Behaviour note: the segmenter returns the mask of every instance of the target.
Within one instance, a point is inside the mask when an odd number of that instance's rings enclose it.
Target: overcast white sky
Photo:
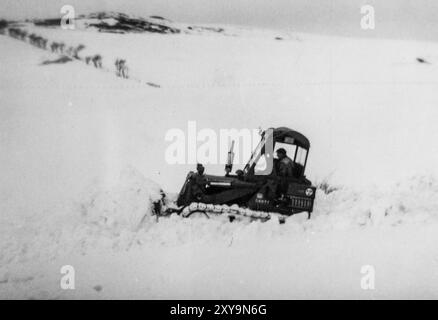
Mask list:
[[[131,13],[143,16],[154,15],[161,15],[175,21],[194,23],[210,23],[233,24],[277,28],[287,28],[298,31],[337,34],[341,35],[427,39],[438,40],[438,0],[80,0],[1,0],[2,6],[0,17],[9,18],[55,17],[60,16],[59,11],[63,5],[68,4],[75,6],[77,14],[107,10]],[[365,4],[370,4],[375,7],[376,17],[376,29],[372,31],[365,31],[360,28],[360,7]]]

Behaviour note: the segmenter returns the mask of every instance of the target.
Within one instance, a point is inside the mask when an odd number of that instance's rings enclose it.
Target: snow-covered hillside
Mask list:
[[[173,34],[139,33],[114,34],[83,27],[73,31],[25,24],[23,28],[54,41],[62,41],[69,45],[85,45],[79,56],[101,53],[105,70],[98,70],[77,60],[65,63],[41,63],[58,59],[57,55],[6,36],[0,36],[0,157],[2,181],[0,185],[0,298],[404,298],[436,298],[438,249],[437,243],[438,219],[437,141],[438,97],[438,44],[412,41],[364,40],[252,30],[228,27],[233,36],[224,36],[221,32],[201,31]],[[191,165],[170,165],[165,162],[166,132],[175,127],[185,131],[190,120],[196,120],[198,129],[247,128],[288,126],[303,132],[312,140],[308,175],[315,183],[326,179],[338,189],[328,194],[319,189],[314,216],[309,222],[300,215],[290,218],[285,225],[269,223],[234,224],[174,217],[158,220],[150,216],[151,201],[159,197],[160,187],[169,192],[178,192]],[[73,265],[76,271],[76,290],[60,290],[61,265]],[[361,290],[362,265],[373,265],[376,270],[376,290]],[[113,71],[115,57],[126,58],[133,79],[116,78]],[[222,174],[223,165],[206,165],[207,172]],[[428,64],[417,62],[418,57],[426,59]],[[159,84],[160,88],[148,86],[147,82]]]
[[[97,105],[105,106],[108,86],[119,92],[113,105],[136,108],[165,120],[165,126],[154,120],[149,127],[148,141],[133,128],[131,115],[136,113],[126,111],[125,119],[118,119],[118,139],[126,139],[135,152],[120,152],[123,157],[142,154],[134,164],[168,189],[179,191],[174,185],[175,177],[182,181],[190,167],[181,169],[164,164],[164,134],[171,128],[179,128],[187,132],[187,120],[196,120],[198,130],[210,128],[216,131],[222,128],[267,128],[287,125],[309,136],[312,144],[309,172],[311,178],[322,179],[331,174],[336,183],[355,185],[374,183],[383,184],[418,174],[437,173],[438,154],[436,144],[428,143],[437,140],[438,133],[431,118],[437,118],[437,45],[433,43],[400,41],[351,39],[290,34],[288,40],[278,41],[273,37],[286,34],[279,31],[262,31],[228,27],[227,31],[239,36],[229,37],[218,33],[182,34],[132,33],[120,34],[98,32],[93,28],[79,28],[74,31],[57,28],[42,28],[29,25],[25,29],[55,41],[65,42],[69,46],[86,45],[79,53],[80,57],[96,54],[102,54],[104,70],[114,75],[114,60],[119,57],[126,59],[132,81],[123,82],[119,85],[102,81],[92,81],[91,88],[104,91],[93,95],[93,99],[105,99]],[[161,90],[151,93],[138,87],[141,83],[153,83],[161,86]],[[223,165],[207,166],[208,172],[223,173]],[[154,155],[153,159],[143,160],[147,151]],[[75,67],[72,76],[82,77]],[[417,58],[425,59],[428,64],[418,62]],[[79,84],[82,89],[91,85]],[[124,141],[120,148],[128,147]],[[140,151],[138,144],[145,145]]]

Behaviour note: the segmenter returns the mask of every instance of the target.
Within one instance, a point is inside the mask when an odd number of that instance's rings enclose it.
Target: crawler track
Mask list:
[[[217,205],[194,202],[189,205],[181,208],[169,208],[164,211],[164,215],[169,215],[173,213],[178,213],[181,217],[190,218],[196,213],[202,213],[207,218],[217,218],[215,217],[227,218],[230,222],[243,220],[250,221],[260,221],[265,222],[272,219],[278,219],[279,223],[284,223],[287,217],[287,216],[276,213],[257,211],[235,205],[227,206],[229,205]]]

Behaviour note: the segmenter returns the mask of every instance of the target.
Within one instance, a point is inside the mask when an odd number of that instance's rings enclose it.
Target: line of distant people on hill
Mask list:
[[[47,50],[49,40],[33,33],[30,34],[25,30],[18,28],[8,28],[9,35],[14,38],[25,41],[29,38],[29,43],[39,48]],[[65,43],[61,42],[55,42],[55,41],[50,44],[50,49],[52,53],[63,54],[74,58],[78,60],[82,60],[79,56],[79,52],[85,48],[85,46],[81,44],[75,47],[71,46],[70,45],[67,49]],[[127,78],[129,77],[128,72],[129,70],[125,59],[117,58],[115,62],[116,74],[118,77]],[[85,62],[87,65],[92,64],[95,68],[102,69],[102,57],[99,53],[94,55],[88,56],[85,57]]]

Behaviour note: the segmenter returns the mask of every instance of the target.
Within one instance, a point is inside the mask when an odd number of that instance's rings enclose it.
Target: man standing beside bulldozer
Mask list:
[[[204,174],[205,168],[202,164],[198,163],[196,168],[197,172],[190,172],[186,183],[183,189],[186,187],[188,192],[182,192],[182,194],[185,194],[189,201],[194,201],[195,199],[202,202],[205,194],[205,187],[207,182],[206,178]]]

